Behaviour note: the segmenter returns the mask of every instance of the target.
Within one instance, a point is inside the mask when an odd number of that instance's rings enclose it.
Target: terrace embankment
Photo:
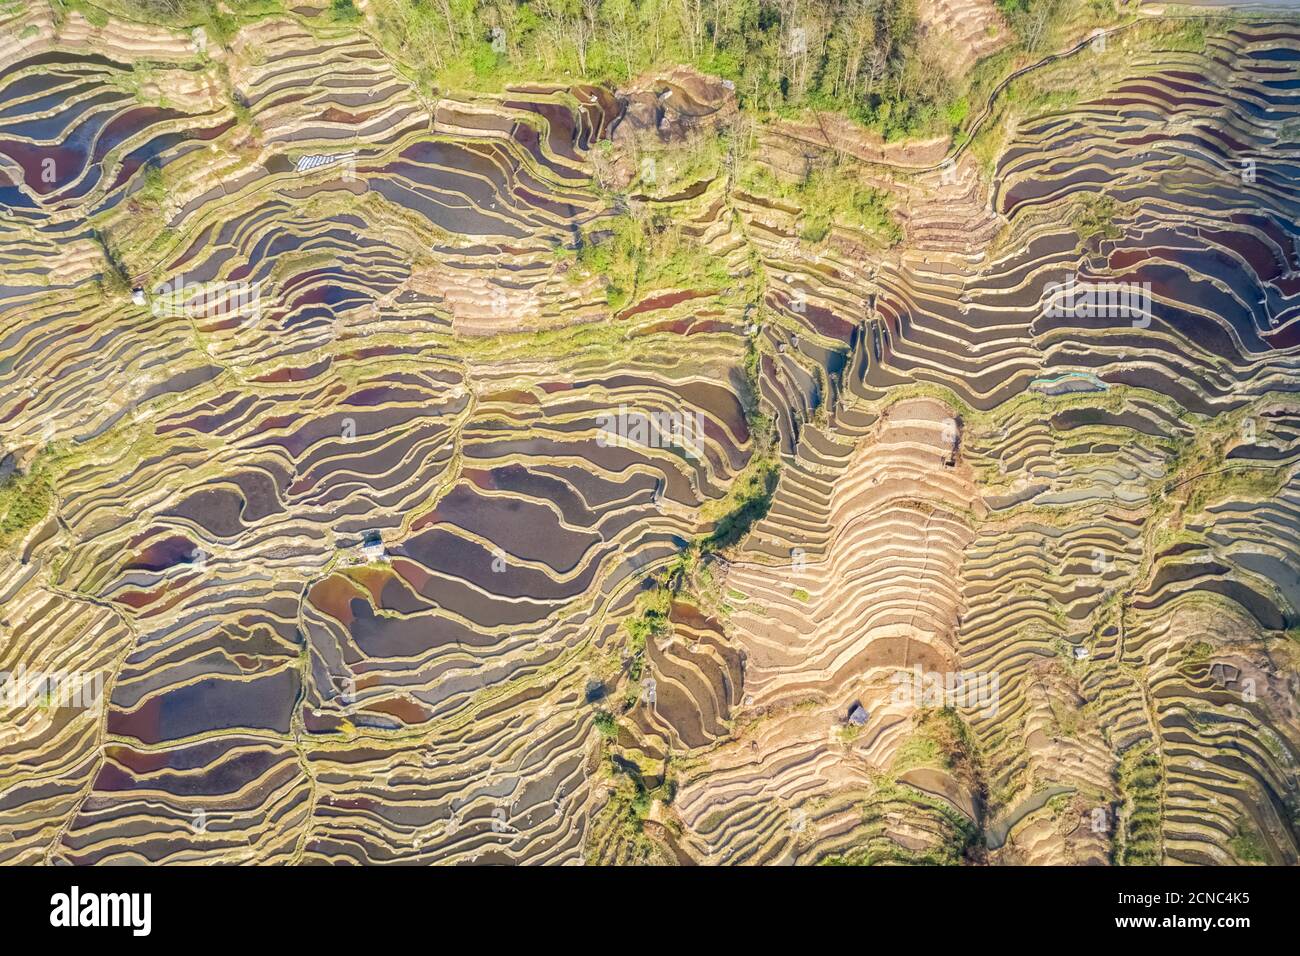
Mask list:
[[[745,700],[774,704],[751,724],[740,709],[735,734],[750,747],[716,744],[678,764],[673,848],[707,861],[981,859],[997,862],[1296,861],[1296,550],[1294,348],[1286,331],[1295,318],[1294,107],[1281,64],[1299,57],[1295,27],[1273,24],[1225,27],[1144,47],[1135,36],[1060,66],[1063,76],[1103,76],[1062,107],[1031,109],[997,159],[991,193],[980,185],[973,153],[891,189],[911,189],[902,255],[856,256],[853,236],[838,229],[809,249],[806,201],[741,196],[748,232],[773,279],[766,304],[784,320],[763,380],[787,457],[770,513],[747,542],[772,568],[733,563],[727,596],[732,633],[745,651]],[[861,519],[831,506],[855,485],[854,454],[882,454],[871,436],[919,395],[943,401],[959,428],[952,467],[972,474],[947,570],[919,587],[900,553],[915,532],[905,529],[854,554],[886,564],[888,577],[826,600],[805,575]],[[936,733],[932,706],[897,727],[913,734],[891,752],[870,731],[883,710],[867,691],[868,657],[852,657],[890,634],[891,583],[931,610],[956,586],[948,653],[931,666],[969,682],[997,680],[996,708],[954,693],[930,699],[949,724]],[[1120,314],[1051,308],[1050,285],[1071,279],[1138,289],[1152,304]],[[762,155],[776,173],[811,175],[842,146],[828,136],[824,156],[783,149],[780,135]],[[827,362],[820,336],[839,322],[841,346]],[[854,174],[885,186],[884,171]]]
[[[874,859],[943,859],[975,829],[979,782],[936,746],[924,701],[911,693],[912,672],[950,673],[959,661],[956,631],[963,609],[957,581],[971,516],[983,510],[968,469],[952,466],[960,429],[951,409],[931,398],[901,401],[874,422],[849,419],[819,434],[819,450],[798,456],[786,470],[773,506],[728,570],[726,585],[734,643],[745,662],[743,700],[732,738],[686,758],[674,807],[690,835],[684,843],[703,857],[729,862],[819,862],[837,854]],[[818,474],[832,460],[840,473],[832,483]],[[915,817],[899,812],[910,804],[918,808]]]
[[[0,666],[104,676],[104,707],[76,709],[36,694],[0,724],[0,851],[6,861],[93,862],[1296,862],[1300,525],[1296,188],[1300,28],[1267,20],[1170,27],[1157,19],[1028,74],[1003,90],[971,144],[878,142],[825,115],[751,122],[726,83],[677,69],[624,84],[529,84],[491,95],[423,97],[365,36],[303,11],[250,21],[227,40],[28,7],[0,12],[0,328]],[[936,41],[988,53],[1004,29],[985,2],[925,3]],[[1051,292],[1121,282],[1126,297],[1078,310]]]

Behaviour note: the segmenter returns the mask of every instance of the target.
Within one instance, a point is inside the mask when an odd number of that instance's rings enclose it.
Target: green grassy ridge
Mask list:
[[[47,517],[54,504],[53,482],[47,460],[47,455],[43,451],[26,473],[12,473],[0,486],[0,549],[7,548],[20,539],[33,527]]]
[[[584,232],[576,250],[559,250],[560,257],[572,256],[582,275],[595,274],[604,278],[607,303],[616,310],[644,298],[645,293],[660,289],[677,288],[698,291],[723,292],[734,280],[725,260],[712,254],[704,245],[688,235],[670,213],[663,211],[652,214],[635,215],[623,213],[601,223],[599,228]]]
[[[586,837],[584,855],[590,865],[643,864],[668,861],[664,847],[646,833],[645,825],[656,800],[670,805],[676,793],[676,782],[667,779],[655,786],[651,785],[636,762],[610,754],[602,763],[600,774],[611,781],[607,801],[594,814]]]
[[[331,0],[322,15],[302,22],[314,31],[365,30],[425,93],[443,90],[495,92],[512,83],[537,81],[626,83],[639,75],[684,63],[733,82],[742,107],[766,116],[792,116],[811,109],[842,113],[889,140],[960,132],[982,87],[978,72],[954,81],[943,71],[940,51],[925,44],[914,0],[808,0],[795,10],[773,0],[704,0],[688,6],[673,0],[372,0],[363,15],[354,0]],[[263,16],[291,14],[291,5],[281,0],[50,0],[60,18],[75,10],[100,27],[112,16],[180,28],[204,27],[211,40],[227,45],[242,24]],[[1082,22],[1111,22],[1116,16],[1112,0],[1089,0],[1084,14],[1065,0],[999,0],[1012,27],[1011,50],[1028,53]]]
[[[1159,865],[1163,860],[1161,791],[1163,787],[1164,770],[1151,743],[1135,746],[1123,754],[1116,771],[1116,776],[1123,803],[1123,810],[1116,850],[1116,861],[1125,865]]]
[[[1228,843],[1229,850],[1239,863],[1245,864],[1268,863],[1268,855],[1259,832],[1251,821],[1243,818],[1238,824],[1237,830]]]
[[[705,0],[689,6],[670,0],[489,0],[449,0],[445,5],[419,0],[375,0],[370,5],[376,35],[394,57],[405,64],[421,87],[496,90],[515,80],[579,80],[624,83],[645,72],[683,63],[732,81],[743,104],[769,114],[812,108],[842,111],[891,139],[949,128],[949,87],[938,65],[922,58],[919,25],[912,0],[885,0],[871,5],[851,0],[808,0],[796,14],[781,4],[767,0]]]
[[[843,114],[888,140],[949,134],[964,145],[984,103],[1009,73],[1086,36],[1090,29],[1126,23],[1125,42],[1138,38],[1141,49],[1196,53],[1221,29],[1222,16],[1135,19],[1127,5],[1115,0],[996,0],[1012,30],[1010,42],[953,80],[921,42],[914,0],[808,0],[795,15],[773,0],[704,0],[686,7],[672,0],[372,0],[363,16],[353,0],[332,0],[323,15],[301,22],[314,32],[363,31],[370,35],[403,73],[423,91],[499,92],[510,84],[549,81],[624,84],[636,76],[685,64],[733,82],[741,108],[759,117],[798,116],[815,109]],[[292,12],[283,0],[49,0],[59,10],[78,9],[100,22],[108,14],[178,26],[204,26],[214,41],[227,45],[242,24],[263,16]],[[1054,68],[1019,77],[998,96],[990,123],[984,123],[972,146],[987,168],[1005,139],[1007,114],[1068,106],[1080,97],[1080,83],[1062,83]],[[1132,57],[1113,41],[1105,62]],[[1088,68],[1089,86],[1104,71]]]
[[[1031,53],[1024,42],[986,57],[972,69],[969,79],[971,101],[983,104],[1002,86],[992,103],[987,119],[969,140],[969,149],[983,172],[988,176],[1020,120],[1031,115],[1067,111],[1082,101],[1101,95],[1115,73],[1131,70],[1134,57],[1141,53],[1201,53],[1210,39],[1221,34],[1232,19],[1225,13],[1200,17],[1153,17],[1138,19],[1104,12],[1106,4],[1080,3],[1073,15],[1063,13],[1046,28],[1051,40],[1042,42]],[[1090,29],[1113,27],[1121,23],[1127,25],[1120,36],[1109,38],[1104,49],[1089,48],[1022,75],[1001,86],[1016,70],[1087,35]],[[965,144],[969,134],[963,131],[958,141]]]
[[[48,0],[57,24],[62,24],[72,12],[78,13],[94,26],[103,27],[113,18],[177,28],[203,27],[211,40],[224,44],[234,37],[242,23],[265,16],[287,13],[285,0]],[[334,0],[335,6],[351,6],[354,16],[349,19],[359,19],[359,14],[351,0]],[[341,18],[349,20],[344,9]]]
[[[829,234],[833,225],[842,225],[860,229],[883,246],[896,246],[903,238],[902,230],[894,216],[895,204],[889,194],[854,180],[851,175],[838,174],[835,167],[811,170],[802,180],[795,181],[778,177],[766,168],[751,162],[741,171],[740,186],[747,192],[790,201],[801,207],[800,238],[811,243],[820,242]]]
[[[930,796],[905,784],[881,782],[862,807],[862,819],[867,828],[866,839],[841,853],[831,855],[819,861],[820,866],[865,866],[885,864],[920,865],[958,865],[970,861],[979,851],[981,832],[979,827],[946,802]],[[891,815],[913,816],[921,813],[939,835],[937,845],[921,850],[908,850],[888,837],[888,822]]]

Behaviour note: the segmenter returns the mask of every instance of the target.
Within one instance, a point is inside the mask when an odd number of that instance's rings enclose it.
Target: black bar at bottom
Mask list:
[[[1297,883],[1290,869],[1094,868],[556,869],[420,868],[46,868],[0,868],[0,912],[14,937],[79,934],[137,944],[288,942],[330,946],[431,938],[564,943],[582,945],[613,933],[671,932],[682,943],[702,932],[701,943],[725,937],[729,948],[745,937],[772,947],[779,931],[824,933],[837,923],[854,934],[873,927],[936,934],[1043,930],[1072,941],[1183,938],[1192,933],[1222,943],[1262,930],[1279,933],[1294,925]]]

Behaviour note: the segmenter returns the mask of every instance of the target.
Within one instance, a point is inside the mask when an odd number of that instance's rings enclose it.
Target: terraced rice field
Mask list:
[[[199,33],[0,4],[0,672],[52,678],[8,705],[0,722],[0,861],[7,863],[1296,863],[1300,857],[1300,70],[1300,20],[1214,20],[1195,44],[1149,20],[1076,48],[990,97],[988,120],[969,143],[880,144],[819,120],[745,118],[734,85],[681,67],[623,83],[514,84],[495,94],[427,96],[364,31],[338,28],[317,3],[245,24],[224,47]],[[996,53],[1008,28],[984,4],[926,3],[970,62]],[[820,221],[805,184],[821,177],[884,208]],[[1077,310],[1052,296],[1068,283],[1129,296]],[[78,677],[101,691],[83,706],[59,696]]]

